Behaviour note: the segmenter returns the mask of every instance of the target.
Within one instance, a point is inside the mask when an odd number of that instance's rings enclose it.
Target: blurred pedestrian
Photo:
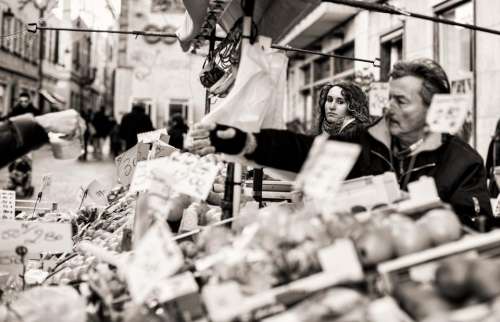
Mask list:
[[[184,141],[184,135],[188,133],[189,128],[186,124],[181,114],[177,113],[172,115],[169,121],[168,135],[170,136],[169,143],[172,146],[178,149],[182,149]]]
[[[25,154],[19,159],[13,162],[9,167],[9,183],[7,189],[16,191],[17,197],[28,198],[32,196],[35,188],[32,185],[32,158],[30,154]],[[17,102],[10,113],[5,117],[6,119],[11,118],[29,113],[34,116],[38,116],[41,114],[39,109],[38,109],[33,105],[30,94],[26,92],[21,92]]]
[[[496,198],[499,193],[499,189],[498,184],[495,178],[495,167],[500,167],[500,121],[498,119],[495,132],[489,145],[488,152],[486,160],[486,168],[488,176],[489,181],[489,185],[488,187],[492,198]]]
[[[95,130],[95,134],[92,138],[92,143],[94,150],[94,155],[96,159],[102,159],[103,146],[104,142],[110,133],[112,124],[111,125],[110,117],[106,114],[106,110],[105,106],[101,106],[99,110],[94,115],[92,119],[92,124]]]
[[[116,157],[121,154],[123,150],[124,142],[121,138],[120,135],[120,125],[119,125],[114,117],[111,117],[110,122],[111,131],[110,132],[110,152],[113,157]]]
[[[80,161],[87,161],[88,155],[88,148],[89,144],[91,141],[91,139],[95,133],[95,130],[92,124],[93,115],[93,111],[89,108],[88,107],[84,107],[81,113],[81,117],[82,117],[85,123],[86,128],[83,137],[84,138],[83,147],[84,152],[83,153],[79,158]]]
[[[130,149],[132,147],[137,144],[137,134],[154,130],[151,119],[146,113],[145,105],[141,101],[133,104],[131,112],[123,116],[120,127],[120,137],[124,140],[126,145],[126,149]]]

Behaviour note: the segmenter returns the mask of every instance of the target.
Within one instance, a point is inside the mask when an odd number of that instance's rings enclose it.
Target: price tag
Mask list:
[[[500,195],[496,198],[495,204],[493,208],[493,213],[495,217],[500,217]]]
[[[12,275],[13,276],[19,276],[19,274],[22,274],[23,267],[22,266],[22,261],[20,257],[21,256],[19,256],[13,252],[0,252],[0,273],[6,272]]]
[[[338,189],[353,166],[360,152],[360,148],[358,145],[347,143],[328,140],[326,135],[321,135],[316,138],[303,168],[299,174],[295,183],[297,187],[302,189],[305,194],[322,203],[325,207],[331,206]]]
[[[155,299],[161,303],[165,303],[181,297],[189,295],[194,293],[198,293],[199,288],[191,272],[185,272],[185,273],[171,277],[159,283],[155,289],[150,293],[149,298]]]
[[[37,253],[59,253],[70,252],[73,247],[71,223],[46,223],[30,221],[24,221],[2,220],[0,223],[0,251],[5,252],[14,252],[16,247],[21,245],[26,246],[30,254]]]
[[[145,132],[137,134],[137,136],[138,142],[147,143],[152,143],[160,139],[162,135],[167,135],[167,129],[163,128],[158,130],[147,132]]]
[[[170,156],[173,153],[179,151],[179,150],[167,144],[165,145],[161,144],[157,144],[155,147],[154,154],[155,158],[158,158]]]
[[[51,200],[50,191],[51,193],[52,180],[52,176],[51,174],[47,174],[42,177],[42,186],[41,190],[42,196],[42,200]]]
[[[0,190],[0,214],[1,218],[0,219],[14,219],[15,217],[15,203],[16,199],[15,192],[10,190]]]
[[[87,190],[87,196],[97,204],[100,205],[104,206],[108,205],[108,203],[106,195],[106,190],[101,183],[98,180],[94,180],[88,185]]]
[[[355,282],[363,280],[364,276],[362,267],[353,242],[348,239],[338,239],[331,245],[318,251],[318,258],[323,271],[328,272],[328,274],[335,274],[341,282]]]
[[[137,163],[136,168],[134,172],[129,191],[132,193],[142,192],[148,190],[148,179],[150,176],[150,161],[142,161]]]
[[[382,116],[385,108],[386,110],[389,106],[389,83],[385,82],[375,82],[371,84],[371,88],[369,94],[369,109],[370,115],[377,116]]]
[[[431,131],[441,133],[445,133],[456,134],[461,129],[470,108],[471,101],[469,95],[459,95],[437,94],[433,96],[432,102],[427,115],[427,123],[429,126]]]
[[[126,275],[131,295],[133,299],[136,303],[143,303],[149,295],[157,286],[160,281],[174,274],[182,267],[184,260],[180,249],[174,239],[171,232],[164,222],[158,220],[146,233],[137,246],[127,268]]]
[[[146,160],[148,156],[149,148],[147,144],[142,143],[138,143],[137,145],[126,151],[119,156],[115,158],[115,162],[117,170],[117,177],[119,182],[124,185],[128,185],[131,181],[138,161]]]

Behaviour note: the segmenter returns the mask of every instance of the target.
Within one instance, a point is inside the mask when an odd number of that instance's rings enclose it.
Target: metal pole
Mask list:
[[[216,34],[216,32],[215,27],[210,36],[209,43],[209,51],[208,56],[211,57],[215,48]],[[210,113],[211,105],[210,97],[210,93],[209,89],[206,89],[205,106],[205,115],[209,113]]]
[[[39,44],[38,57],[39,62],[38,63],[38,76],[39,80],[38,85],[38,107],[40,111],[40,112],[44,112],[42,108],[43,106],[43,98],[41,94],[41,90],[43,89],[43,66],[44,54],[45,40],[44,35],[41,35]],[[45,8],[41,8],[40,10],[39,8],[39,18],[42,23],[43,21],[44,14],[45,12]]]
[[[391,6],[385,4],[373,3],[364,1],[352,0],[322,0],[322,2],[326,2],[349,6],[378,12],[396,15],[402,15],[415,18],[434,22],[444,24],[461,27],[469,29],[493,34],[500,35],[500,31],[483,27],[478,26],[474,24],[461,23],[451,20],[436,17],[432,16],[428,16],[416,13],[411,12]]]

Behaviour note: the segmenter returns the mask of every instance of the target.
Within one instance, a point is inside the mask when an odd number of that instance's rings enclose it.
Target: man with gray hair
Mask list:
[[[401,189],[407,190],[407,184],[424,176],[434,177],[440,198],[451,205],[464,224],[477,228],[476,210],[487,217],[489,226],[495,225],[486,184],[486,173],[481,156],[459,137],[447,134],[428,132],[426,125],[426,116],[434,93],[450,93],[450,85],[445,72],[437,63],[429,59],[421,59],[395,64],[390,78],[390,103],[384,116],[365,129],[361,128],[347,136],[330,138],[360,144],[362,148],[359,158],[346,179],[350,179],[370,175],[379,175],[389,171],[396,173]],[[263,130],[259,133],[246,133],[234,128],[218,124],[197,124],[190,134],[193,142],[190,149],[194,152],[202,155],[217,152],[240,155],[264,166],[295,172],[299,172],[306,159],[315,138],[280,130]]]

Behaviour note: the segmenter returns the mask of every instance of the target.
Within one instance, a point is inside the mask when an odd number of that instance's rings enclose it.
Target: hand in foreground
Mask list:
[[[71,110],[65,110],[63,111],[50,113],[35,117],[35,119],[39,125],[43,127],[47,132],[61,133],[70,137],[77,135],[85,131],[85,122],[78,113],[74,110],[70,109]]]
[[[205,124],[199,123],[194,125],[193,129],[188,134],[185,148],[191,152],[203,156],[208,154],[217,152],[235,155],[241,153],[245,148],[247,136],[248,134],[236,128],[213,123]]]

